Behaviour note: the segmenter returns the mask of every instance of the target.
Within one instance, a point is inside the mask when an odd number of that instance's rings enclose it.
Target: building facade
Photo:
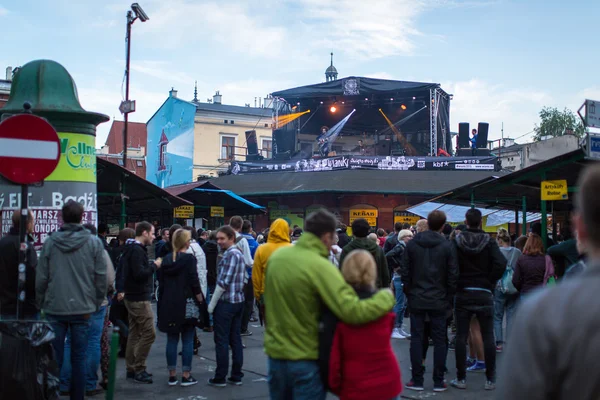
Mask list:
[[[561,136],[525,144],[517,144],[511,139],[505,139],[504,146],[500,148],[494,149],[494,153],[501,161],[502,168],[511,171],[516,171],[575,150],[580,147],[580,139],[573,135],[564,135]]]
[[[263,107],[246,107],[226,105],[222,103],[222,96],[218,91],[211,101],[199,102],[196,95],[192,101],[178,99],[176,90],[171,90],[168,98],[147,123],[148,138],[147,143],[147,166],[146,179],[162,187],[188,183],[208,177],[216,177],[221,172],[227,171],[231,161],[245,161],[248,154],[253,152],[248,145],[246,138],[246,131],[255,131],[257,156],[270,158],[272,149],[272,111],[269,106],[267,97]]]
[[[106,141],[104,146],[97,150],[97,157],[101,158],[125,168],[140,177],[146,179],[146,154],[147,134],[145,123],[128,122],[128,128],[127,165],[125,166],[123,162],[123,138],[124,122],[120,121],[114,120],[112,124]]]
[[[5,79],[0,79],[0,108],[3,108],[8,100],[10,94],[12,81],[12,77],[13,71],[11,66],[6,68],[6,74]]]

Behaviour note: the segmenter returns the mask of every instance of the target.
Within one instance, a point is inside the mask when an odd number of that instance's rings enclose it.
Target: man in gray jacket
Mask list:
[[[107,287],[107,265],[102,242],[81,225],[84,208],[80,203],[71,200],[62,207],[62,217],[64,224],[59,231],[53,233],[45,242],[41,252],[36,273],[36,301],[51,322],[56,336],[53,342],[59,368],[62,367],[65,337],[69,329],[71,334],[71,358],[72,372],[70,393],[72,399],[83,399],[85,395],[86,353],[90,316],[98,311],[106,297]]]
[[[587,400],[598,399],[600,371],[597,367],[600,350],[600,337],[598,333],[598,317],[600,313],[600,303],[598,296],[600,285],[600,205],[597,200],[600,189],[600,166],[594,165],[584,171],[577,186],[579,190],[576,199],[577,212],[574,218],[578,238],[589,255],[587,267],[581,274],[552,287],[547,287],[531,295],[519,306],[510,336],[515,338],[507,347],[500,377],[498,399],[523,400],[540,400],[545,399],[564,400],[568,399]]]

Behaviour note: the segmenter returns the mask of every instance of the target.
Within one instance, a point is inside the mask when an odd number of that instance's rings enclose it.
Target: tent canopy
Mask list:
[[[435,210],[439,210],[445,212],[448,223],[460,223],[464,221],[466,212],[472,207],[458,205],[433,202],[425,202],[405,210],[424,218],[426,218],[429,213]],[[499,226],[508,223],[515,223],[515,211],[500,209],[480,209],[484,217],[487,217],[487,226]],[[528,212],[526,221],[533,222],[541,219],[541,214]],[[519,220],[522,220],[522,214],[519,212]]]

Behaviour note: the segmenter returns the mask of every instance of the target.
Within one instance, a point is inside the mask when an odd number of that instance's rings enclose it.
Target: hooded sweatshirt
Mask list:
[[[468,228],[457,236],[454,243],[456,248],[459,268],[458,290],[462,290],[470,288],[486,289],[492,292],[497,282],[502,276],[506,268],[507,260],[500,250],[498,245],[495,240],[492,240],[488,234],[479,229]]]
[[[378,288],[387,288],[390,284],[390,276],[387,261],[383,249],[379,246],[377,242],[367,238],[361,238],[355,237],[354,240],[344,247],[339,262],[340,267],[343,266],[343,262],[346,256],[352,251],[358,249],[369,251],[376,261],[377,269],[377,279],[376,283]]]
[[[40,308],[48,314],[55,315],[74,315],[91,314],[98,310],[105,298],[107,291],[107,267],[104,246],[100,240],[78,224],[65,224],[60,230],[50,235],[46,240],[42,249],[36,272],[36,299]]]
[[[289,224],[283,219],[276,219],[271,225],[268,237],[267,243],[259,246],[255,252],[252,280],[255,298],[259,301],[264,292],[267,262],[270,257],[277,249],[291,245],[289,234]]]

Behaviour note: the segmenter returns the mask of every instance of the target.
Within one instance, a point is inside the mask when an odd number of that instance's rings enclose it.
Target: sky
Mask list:
[[[332,50],[339,77],[360,76],[400,80],[440,83],[445,91],[454,95],[450,110],[452,131],[458,131],[458,122],[490,122],[490,139],[500,138],[503,123],[505,137],[519,138],[519,143],[531,140],[539,112],[543,106],[577,109],[586,97],[600,101],[600,81],[597,73],[600,63],[596,28],[600,12],[600,2],[596,0],[569,2],[557,0],[259,0],[138,0],[150,18],[147,22],[136,21],[132,27],[131,80],[130,98],[137,100],[137,111],[130,115],[130,121],[146,122],[166,99],[172,87],[178,90],[178,97],[191,101],[197,80],[199,100],[205,101],[219,89],[225,104],[244,105],[275,91],[324,81]],[[127,1],[57,0],[0,1],[0,25],[2,29],[0,68],[19,66],[36,59],[52,59],[66,67],[76,81],[81,104],[86,110],[104,113],[111,118],[122,119],[118,107],[123,97],[126,13],[131,3]],[[97,148],[104,144],[110,126],[110,122],[98,126]]]

